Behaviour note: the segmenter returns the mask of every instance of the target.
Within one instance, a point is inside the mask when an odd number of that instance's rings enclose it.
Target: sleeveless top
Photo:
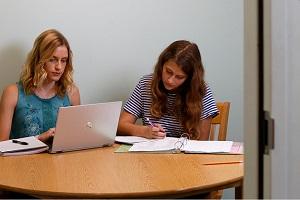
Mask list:
[[[66,95],[63,97],[55,96],[51,98],[47,99],[43,99],[39,97],[33,93],[33,94],[26,95],[23,87],[21,83],[17,83],[18,91],[18,99],[16,107],[14,113],[12,121],[12,126],[10,135],[10,139],[33,136],[43,133],[51,128],[55,127],[56,123],[57,115],[59,107],[63,107],[70,106],[70,101],[68,95]]]

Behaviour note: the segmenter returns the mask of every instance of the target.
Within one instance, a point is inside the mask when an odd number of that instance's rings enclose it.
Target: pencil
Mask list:
[[[205,165],[215,165],[230,164],[234,164],[243,163],[243,161],[231,161],[227,162],[220,162],[208,163],[202,164]]]

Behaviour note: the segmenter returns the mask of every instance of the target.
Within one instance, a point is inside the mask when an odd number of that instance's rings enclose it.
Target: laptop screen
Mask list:
[[[50,153],[70,151],[92,148],[107,146],[113,145],[116,134],[122,103],[120,100],[115,102],[111,102],[91,104],[82,105],[65,107],[60,107],[58,113],[55,134],[53,140],[52,146],[50,149]]]

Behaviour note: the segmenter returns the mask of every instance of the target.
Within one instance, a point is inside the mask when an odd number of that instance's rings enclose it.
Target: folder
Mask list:
[[[34,136],[29,136],[31,137],[26,137],[22,138],[14,139],[3,141],[0,142],[0,154],[1,156],[5,156],[22,155],[39,153],[44,151],[48,150],[49,147],[44,143],[39,140]]]

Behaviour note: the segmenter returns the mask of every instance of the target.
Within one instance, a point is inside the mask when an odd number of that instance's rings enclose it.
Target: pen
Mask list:
[[[12,142],[15,143],[22,145],[28,145],[28,143],[26,142],[13,139]]]
[[[147,122],[153,127],[154,127],[154,125],[147,116],[146,118]]]
[[[205,165],[215,165],[230,164],[234,164],[243,163],[243,161],[233,161],[229,162],[222,162],[208,163],[202,164]]]
[[[150,120],[147,116],[146,118],[145,118],[148,123],[153,127],[155,126]],[[161,131],[165,133],[166,132],[162,129],[163,130],[159,130]],[[157,127],[157,126],[156,125],[156,127]]]

